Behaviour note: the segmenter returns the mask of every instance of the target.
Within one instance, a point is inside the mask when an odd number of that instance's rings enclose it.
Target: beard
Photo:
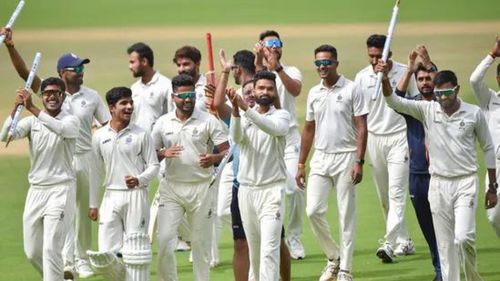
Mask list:
[[[274,98],[266,97],[262,97],[262,96],[256,99],[256,103],[263,106],[267,106],[271,105],[274,101]]]

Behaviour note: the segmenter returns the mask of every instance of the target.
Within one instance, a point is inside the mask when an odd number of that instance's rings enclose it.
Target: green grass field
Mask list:
[[[35,52],[40,51],[43,57],[39,73],[41,77],[55,76],[55,63],[61,53],[70,51],[91,59],[85,73],[85,84],[103,93],[113,86],[132,84],[134,80],[129,72],[126,48],[134,42],[145,41],[155,50],[155,68],[169,77],[175,75],[175,68],[171,61],[175,49],[185,44],[196,45],[206,57],[204,41],[205,32],[212,32],[215,49],[224,48],[229,55],[240,49],[251,49],[260,31],[270,28],[280,31],[285,44],[283,59],[285,63],[299,67],[304,75],[303,91],[297,102],[297,109],[302,125],[308,89],[318,82],[313,63],[313,49],[323,43],[333,44],[339,50],[340,72],[350,79],[367,64],[364,42],[370,33],[385,33],[394,1],[337,1],[328,0],[310,1],[178,1],[122,1],[114,0],[98,1],[30,0],[15,25],[14,36],[18,50],[30,65]],[[417,1],[403,0],[400,18],[393,47],[394,59],[405,63],[408,51],[419,43],[425,44],[431,52],[431,56],[440,69],[451,69],[457,72],[462,89],[460,94],[466,101],[474,102],[467,79],[475,66],[492,47],[495,34],[500,31],[500,6],[497,0],[481,0],[473,2],[463,0]],[[370,166],[366,165],[364,180],[358,187],[358,225],[354,264],[355,280],[431,280],[433,275],[429,254],[409,200],[406,215],[411,235],[417,246],[417,255],[397,259],[398,263],[387,265],[381,264],[374,253],[384,233],[384,219],[370,175]],[[39,280],[39,276],[24,257],[22,238],[22,212],[28,184],[26,179],[29,163],[26,142],[0,148],[0,243],[0,280]],[[500,280],[500,242],[486,221],[484,208],[480,206],[477,211],[477,239],[479,268],[485,280]],[[306,259],[292,263],[292,280],[317,280],[325,262],[305,217],[303,241],[307,252]],[[6,49],[2,46],[0,50],[0,119],[4,119],[11,110],[15,89],[23,84],[11,66]],[[230,228],[225,227],[221,244],[221,264],[211,272],[212,280],[232,280],[232,242]],[[180,281],[193,280],[187,253],[178,253],[178,260]],[[0,25],[5,23],[18,1],[2,0],[0,4]],[[333,195],[328,215],[334,235],[338,237],[335,199]],[[487,77],[488,84],[496,89],[493,71]],[[155,258],[152,280],[156,280],[156,262]],[[202,61],[202,71],[206,71],[206,62]],[[97,277],[88,280],[103,280]]]

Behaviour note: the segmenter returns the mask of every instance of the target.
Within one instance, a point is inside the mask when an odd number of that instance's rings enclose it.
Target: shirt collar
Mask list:
[[[190,120],[194,119],[198,120],[202,119],[202,112],[198,109],[196,105],[195,104],[194,109],[191,115],[186,121],[186,123]],[[172,113],[170,120],[177,121],[182,123],[182,122],[178,117],[177,119],[176,110],[173,110]]]
[[[461,98],[457,98],[460,102],[460,106],[458,110],[450,116],[448,117],[451,117],[456,114],[466,112],[466,110],[464,106],[464,102]],[[448,116],[442,109],[442,108],[438,101],[436,99],[436,103],[438,103],[437,109],[436,110],[437,112],[445,115]]]
[[[320,83],[320,90],[332,90],[336,88],[342,88],[346,82],[344,76],[342,75],[340,75],[338,80],[337,81],[333,86],[329,88],[325,85],[324,84],[324,80],[322,79]]]
[[[391,60],[392,64],[392,66],[390,70],[389,69],[388,77],[390,78],[397,74],[398,73],[402,70],[399,66],[399,63],[395,62],[396,61]],[[377,75],[374,71],[373,67],[370,64],[369,66],[369,72],[370,76],[377,76]]]
[[[133,125],[131,121],[124,129],[123,129],[119,132],[117,132],[110,126],[111,120],[104,126],[106,127],[108,132],[112,132],[116,134],[122,134],[127,132],[131,130]]]

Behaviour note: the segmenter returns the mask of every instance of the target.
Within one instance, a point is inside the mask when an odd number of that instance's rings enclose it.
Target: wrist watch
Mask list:
[[[488,188],[488,192],[496,193],[498,188],[498,183],[494,182],[496,183],[489,183]]]
[[[363,166],[364,162],[365,163],[364,159],[356,159],[355,162],[356,163],[362,166]]]

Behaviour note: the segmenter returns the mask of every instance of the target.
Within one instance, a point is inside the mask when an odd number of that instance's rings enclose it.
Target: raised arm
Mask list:
[[[482,60],[471,75],[470,79],[470,83],[472,87],[474,95],[478,101],[480,106],[483,110],[486,109],[490,101],[492,93],[484,81],[485,75],[488,69],[493,63],[496,57],[500,57],[500,37],[496,36],[496,41],[494,46],[487,56]]]
[[[414,74],[415,66],[415,61],[418,55],[418,54],[415,50],[411,50],[408,57],[408,67],[398,83],[396,92],[398,96],[404,96],[406,92],[411,79]]]
[[[286,89],[292,96],[296,97],[300,95],[302,84],[301,79],[302,81],[302,76],[299,70],[295,68],[290,68],[290,70],[285,71],[281,65],[279,61],[278,55],[276,52],[272,52],[269,47],[264,47],[264,53],[266,60],[268,64],[268,71],[276,71],[283,84]]]
[[[214,95],[213,104],[217,111],[220,118],[225,119],[230,118],[231,112],[231,108],[226,103],[225,92],[227,87],[228,81],[230,75],[231,65],[227,60],[225,56],[225,52],[222,48],[219,52],[219,59],[221,66],[222,72],[216,87]]]

